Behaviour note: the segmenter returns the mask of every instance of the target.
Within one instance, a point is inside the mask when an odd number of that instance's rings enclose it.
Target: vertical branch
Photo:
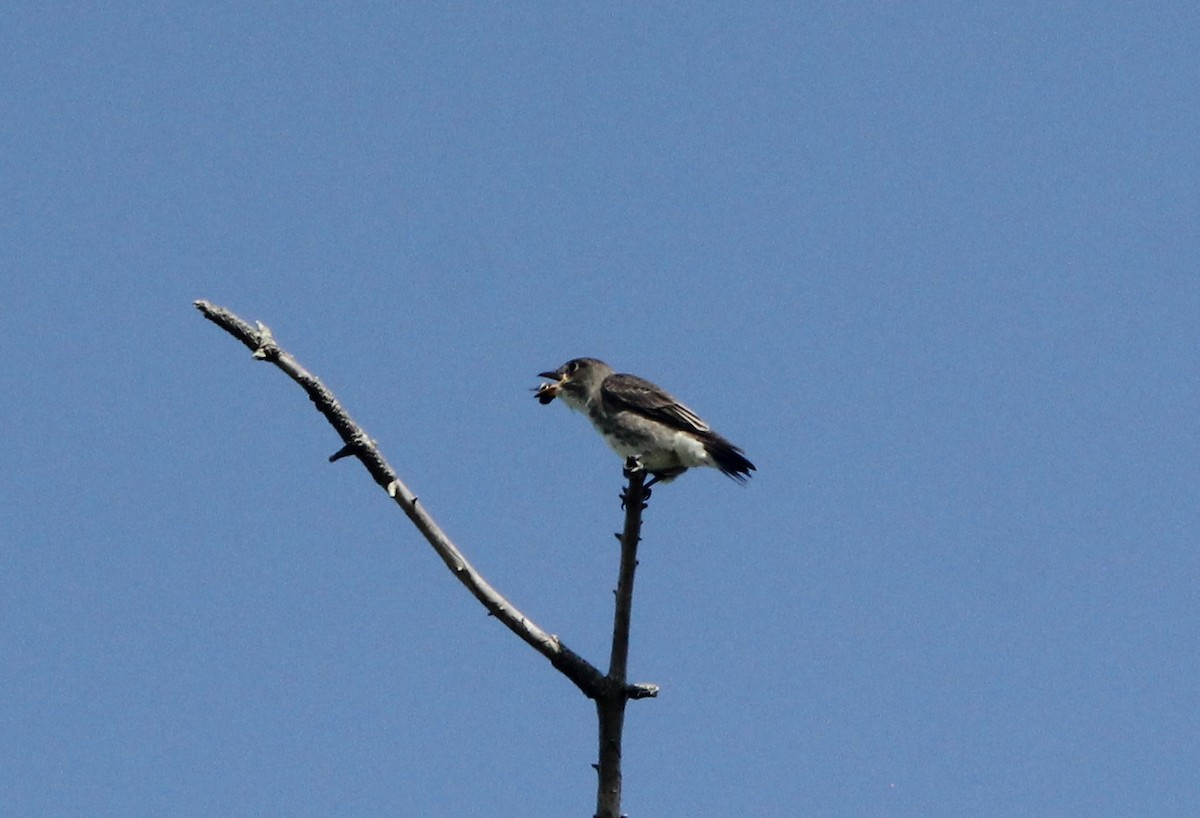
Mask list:
[[[622,502],[626,512],[624,530],[620,537],[621,554],[615,606],[612,648],[604,693],[596,698],[599,732],[598,790],[596,818],[621,818],[622,771],[621,766],[623,729],[626,704],[630,698],[639,697],[638,692],[627,684],[627,669],[633,590],[642,517],[650,491],[645,487],[645,473],[641,467],[627,467],[628,485],[622,494]]]
[[[628,485],[622,495],[623,505],[626,511],[624,528],[621,538],[621,553],[614,619],[614,628],[608,679],[624,688],[626,681],[631,618],[632,598],[642,517],[650,491],[645,486],[645,472],[639,469],[631,471]]]

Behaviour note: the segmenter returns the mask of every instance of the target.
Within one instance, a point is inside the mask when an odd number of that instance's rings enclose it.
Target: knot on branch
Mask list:
[[[365,433],[359,432],[352,435],[346,442],[344,446],[328,458],[329,462],[334,462],[348,456],[359,454],[374,447],[374,442]]]
[[[652,494],[649,488],[642,487],[640,494],[639,510],[644,511],[648,506],[648,500]],[[627,510],[630,497],[630,489],[627,487],[622,489],[619,495],[622,510]]]
[[[253,353],[255,359],[273,362],[278,360],[281,350],[268,326],[258,320],[256,324],[257,330],[257,346]]]

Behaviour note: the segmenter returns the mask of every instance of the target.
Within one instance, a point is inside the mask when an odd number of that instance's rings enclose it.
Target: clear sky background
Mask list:
[[[632,680],[661,684],[661,697],[629,706],[625,810],[632,816],[1195,816],[1200,808],[1200,362],[1200,14],[1195,3],[486,4],[10,3],[0,26],[0,422],[0,805],[11,816],[592,815],[595,712],[571,685],[482,611],[355,461],[325,462],[340,442],[293,384],[200,317],[191,301],[204,297],[271,326],[280,342],[327,382],[482,572],[539,624],[597,663],[607,662],[621,466],[579,415],[531,399],[537,373],[586,354],[664,384],[745,451],[760,469],[746,488],[706,470],[656,490],[646,518],[630,662]]]

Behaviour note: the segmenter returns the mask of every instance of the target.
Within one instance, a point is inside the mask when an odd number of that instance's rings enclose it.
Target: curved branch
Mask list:
[[[399,478],[373,441],[341,405],[330,391],[292,356],[278,345],[268,328],[260,322],[253,326],[230,311],[200,299],[194,304],[208,319],[232,335],[253,351],[255,358],[273,363],[301,386],[320,412],[337,431],[345,445],[331,460],[352,454],[360,460],[374,479],[402,509],[458,580],[505,626],[545,657],[591,699],[603,698],[612,687],[609,679],[596,668],[566,646],[558,637],[546,632],[526,616],[487,582],[419,503],[417,498]],[[652,697],[658,690],[650,685],[628,686],[628,698]]]

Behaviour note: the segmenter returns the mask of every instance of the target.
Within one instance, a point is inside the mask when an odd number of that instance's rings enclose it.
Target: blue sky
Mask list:
[[[1200,801],[1199,513],[1200,138],[1200,11],[1188,3],[614,4],[581,8],[528,4],[11,4],[2,27],[0,421],[0,800],[13,815],[590,815],[594,802],[594,711],[543,659],[485,616],[355,462],[325,463],[340,443],[296,387],[202,319],[190,304],[204,297],[271,326],[280,342],[332,387],[439,521],[490,580],[541,625],[599,664],[607,658],[621,465],[578,415],[530,399],[537,373],[586,354],[664,384],[747,452],[760,469],[745,489],[707,470],[657,490],[646,517],[630,664],[632,680],[661,684],[660,699],[631,703],[626,738],[626,811],[633,816],[1193,816]]]

